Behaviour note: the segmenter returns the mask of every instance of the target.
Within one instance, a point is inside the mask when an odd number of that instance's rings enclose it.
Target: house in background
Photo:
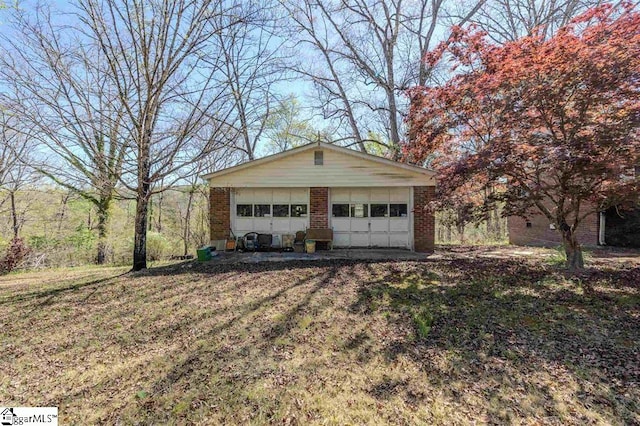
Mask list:
[[[434,198],[436,181],[434,172],[420,167],[397,162],[326,143],[317,142],[205,175],[210,187],[210,218],[211,240],[219,240],[252,232],[279,234],[291,234],[309,229],[333,229],[333,247],[398,247],[423,252],[434,251],[435,217],[425,206]]]
[[[577,231],[578,241],[584,246],[606,246],[640,248],[640,208],[629,210],[623,210],[611,208],[605,211],[587,216],[580,225]],[[534,214],[526,220],[520,217],[508,217],[507,221],[510,244],[521,245],[548,246],[556,246],[562,244],[562,240],[560,234],[544,215]]]

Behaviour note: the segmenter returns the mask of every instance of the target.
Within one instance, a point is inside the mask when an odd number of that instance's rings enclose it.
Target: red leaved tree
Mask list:
[[[505,202],[504,215],[528,216],[541,213],[561,232],[569,269],[583,268],[583,258],[576,231],[585,217],[609,206],[637,198],[640,180],[630,172],[640,159],[640,15],[630,4],[617,7],[607,5],[591,9],[547,40],[537,33],[500,46],[492,45],[482,32],[456,28],[451,38],[428,55],[426,60],[432,64],[449,59],[453,64],[453,76],[443,85],[436,87],[418,87],[411,90],[410,132],[404,155],[411,161],[428,161],[440,174],[440,193],[445,197],[457,194],[464,188],[493,194],[474,206],[479,211],[485,211],[497,202]]]

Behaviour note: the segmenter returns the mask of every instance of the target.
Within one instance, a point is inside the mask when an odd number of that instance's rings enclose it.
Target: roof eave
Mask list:
[[[274,154],[214,172],[206,174],[201,176],[202,179],[207,180],[241,170],[253,166],[279,160],[288,156],[297,154],[319,147],[332,150],[383,164],[401,168],[415,172],[427,175],[433,179],[437,180],[435,171],[418,166],[399,162],[370,154],[364,153],[346,148],[317,141],[279,153]]]

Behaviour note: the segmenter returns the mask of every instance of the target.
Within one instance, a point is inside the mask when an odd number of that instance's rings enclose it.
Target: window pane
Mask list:
[[[387,217],[388,215],[388,205],[386,204],[371,204],[371,217]]]
[[[253,204],[238,204],[237,207],[237,216],[240,217],[252,217]]]
[[[307,205],[305,204],[292,204],[291,207],[291,217],[306,217],[307,215]]]
[[[407,204],[390,204],[390,216],[393,217],[407,217]]]
[[[258,204],[254,205],[254,216],[257,217],[263,217],[267,216],[267,217],[271,215],[271,206],[268,204]]]
[[[332,207],[332,216],[335,217],[349,217],[349,205],[347,204],[333,204]]]
[[[287,204],[274,204],[273,207],[273,216],[276,217],[289,217],[289,205]]]
[[[315,151],[314,154],[314,164],[317,165],[323,165],[323,151]]]
[[[351,207],[351,217],[361,218],[368,217],[368,204],[352,204]]]

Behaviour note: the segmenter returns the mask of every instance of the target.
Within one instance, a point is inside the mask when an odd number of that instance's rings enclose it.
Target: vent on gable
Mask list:
[[[314,151],[314,164],[317,165],[323,165],[323,151]]]

